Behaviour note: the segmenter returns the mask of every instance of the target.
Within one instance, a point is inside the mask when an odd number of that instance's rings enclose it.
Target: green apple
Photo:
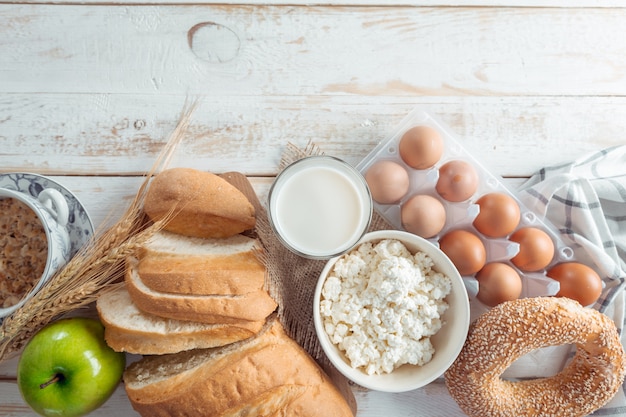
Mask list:
[[[25,347],[18,364],[18,384],[21,394],[28,405],[43,416],[61,416],[68,417],[84,415],[101,406],[112,394],[120,381],[126,362],[124,354],[112,350],[104,341],[104,327],[98,320],[81,317],[73,317],[59,320],[48,324],[35,334]]]

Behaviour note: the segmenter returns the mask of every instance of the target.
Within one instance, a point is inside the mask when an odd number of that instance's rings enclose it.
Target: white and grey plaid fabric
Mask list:
[[[609,148],[566,164],[545,168],[529,179],[518,191],[518,196],[527,207],[548,220],[557,228],[561,237],[574,251],[575,258],[587,262],[591,262],[601,274],[605,286],[601,297],[594,307],[606,314],[614,320],[622,336],[622,343],[626,344],[625,324],[626,248],[626,145]],[[541,369],[553,369],[548,363],[564,363],[573,353],[555,349],[542,356],[536,355],[532,358],[533,364],[539,375]],[[623,388],[611,402],[593,415],[626,415],[626,396]],[[554,357],[559,354],[566,354],[565,358]]]
[[[594,264],[604,277],[605,288],[601,298],[595,307],[603,312],[614,302],[616,297],[622,295],[626,279],[626,146],[620,146],[601,151],[568,164],[542,169],[521,187],[519,194],[520,200],[537,214],[546,218],[557,227],[562,239],[572,246],[575,252],[575,257]]]

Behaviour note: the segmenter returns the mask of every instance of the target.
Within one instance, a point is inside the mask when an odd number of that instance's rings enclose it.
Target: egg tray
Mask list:
[[[554,225],[546,219],[541,218],[525,206],[503,182],[501,177],[496,176],[491,173],[461,145],[450,129],[425,110],[416,107],[402,121],[393,132],[375,147],[356,167],[366,177],[369,169],[380,160],[392,161],[400,165],[408,172],[409,182],[408,192],[400,199],[392,203],[384,204],[374,201],[374,209],[389,223],[398,230],[406,230],[401,219],[402,207],[414,196],[420,194],[434,197],[442,203],[445,210],[445,224],[435,236],[422,236],[439,247],[440,239],[453,230],[464,230],[475,234],[484,245],[486,254],[486,264],[497,262],[507,264],[515,270],[521,278],[522,290],[519,298],[556,295],[560,289],[560,282],[547,276],[548,271],[557,264],[568,262],[578,262],[574,250],[562,241]],[[502,193],[512,198],[520,209],[520,221],[512,232],[502,237],[490,237],[477,230],[473,223],[480,212],[480,207],[477,202],[482,196],[492,193]],[[427,126],[436,130],[441,136],[444,145],[442,155],[432,167],[421,169],[411,168],[400,155],[399,145],[404,133],[416,126]],[[554,254],[551,261],[542,269],[535,271],[524,271],[514,264],[512,260],[520,251],[520,245],[510,240],[511,235],[520,229],[529,227],[537,228],[547,233],[554,245]],[[473,167],[478,177],[476,191],[468,198],[458,202],[445,200],[437,191],[437,184],[442,166],[448,162],[457,160],[465,162]],[[479,287],[475,273],[463,276],[470,298],[475,299]]]

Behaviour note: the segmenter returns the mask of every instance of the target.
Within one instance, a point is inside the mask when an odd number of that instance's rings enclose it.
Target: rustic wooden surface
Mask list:
[[[198,98],[200,103],[173,164],[217,172],[240,171],[249,176],[262,201],[275,175],[282,150],[289,141],[302,146],[313,140],[327,153],[357,164],[415,105],[424,106],[452,128],[469,152],[514,188],[543,166],[566,162],[602,148],[624,143],[626,124],[626,11],[621,0],[481,0],[389,0],[344,0],[340,2],[312,2],[304,0],[184,1],[82,1],[11,0],[0,3],[0,172],[24,171],[50,175],[76,193],[98,226],[119,216],[176,124],[186,101]],[[439,382],[405,395],[356,391],[360,416],[455,416],[461,413],[451,399],[429,407],[429,397],[446,398],[445,386]],[[0,364],[0,416],[35,416],[20,398],[15,379],[17,359]],[[94,416],[135,416],[121,387]]]

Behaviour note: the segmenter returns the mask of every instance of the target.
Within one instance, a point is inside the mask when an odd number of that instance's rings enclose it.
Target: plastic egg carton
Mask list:
[[[441,240],[451,231],[462,230],[474,234],[484,245],[486,256],[484,265],[492,263],[503,263],[514,269],[519,275],[522,287],[519,298],[538,296],[549,296],[557,294],[560,289],[560,282],[546,275],[554,265],[566,262],[575,262],[574,251],[561,240],[553,225],[524,206],[511,190],[504,185],[501,178],[492,174],[462,146],[449,129],[429,113],[416,107],[397,127],[394,131],[370,152],[356,167],[367,179],[369,170],[380,161],[391,161],[401,166],[408,174],[409,183],[407,192],[396,201],[381,203],[374,198],[374,209],[394,228],[420,234],[406,228],[402,220],[402,210],[415,195],[425,195],[435,198],[441,203],[445,211],[445,222],[439,231],[431,236],[422,236],[441,248]],[[503,236],[493,237],[480,232],[474,224],[481,211],[478,201],[482,197],[492,193],[501,193],[511,198],[519,208],[519,221],[510,232]],[[443,141],[442,153],[433,166],[419,169],[411,168],[400,155],[400,142],[407,131],[416,126],[426,126],[436,130]],[[548,264],[538,270],[525,270],[514,263],[513,259],[520,255],[520,244],[511,240],[513,234],[524,228],[536,228],[548,234],[554,246],[553,255]],[[441,175],[441,170],[449,161],[463,161],[473,168],[477,176],[476,188],[470,196],[460,201],[449,201],[439,193],[437,185]],[[475,297],[478,292],[477,272],[461,273],[471,298]],[[422,213],[422,220],[428,222],[437,217]],[[377,185],[384,189],[390,189],[387,184]],[[370,190],[375,198],[374,187],[370,183]]]

